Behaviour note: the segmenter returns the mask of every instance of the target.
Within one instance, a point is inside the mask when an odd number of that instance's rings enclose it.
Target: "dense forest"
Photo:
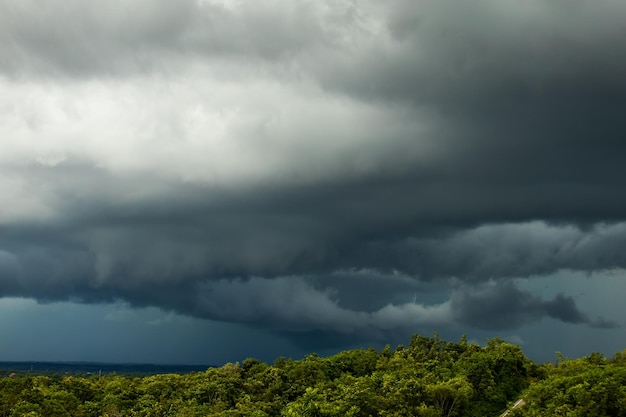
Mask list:
[[[119,375],[37,375],[22,373],[9,376],[8,372],[0,378],[0,416],[258,416],[456,416],[479,417],[500,416],[515,400],[523,399],[523,405],[508,411],[508,416],[597,416],[626,417],[626,350],[608,359],[597,353],[570,361],[558,355],[554,364],[538,365],[527,359],[519,347],[494,338],[481,347],[463,338],[457,343],[443,341],[438,336],[430,337],[414,335],[406,347],[401,345],[395,348],[349,350],[324,358],[312,353],[301,360],[279,358],[271,365],[253,359],[187,374],[162,374],[147,376]]]

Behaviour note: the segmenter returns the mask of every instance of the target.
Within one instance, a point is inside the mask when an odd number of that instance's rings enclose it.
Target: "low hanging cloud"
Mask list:
[[[617,324],[604,319],[592,320],[578,309],[573,298],[558,293],[552,300],[543,300],[538,296],[518,289],[511,282],[505,282],[467,291],[459,291],[453,295],[452,304],[455,316],[460,322],[477,328],[498,330],[517,327],[530,323],[544,317],[549,317],[566,323],[577,324],[584,324],[598,328],[615,328]]]
[[[428,326],[447,325],[450,321],[450,310],[446,303],[431,306],[413,302],[398,305],[390,304],[371,312],[354,310],[342,307],[339,302],[340,294],[334,288],[317,289],[305,279],[298,277],[279,277],[271,279],[253,277],[246,281],[238,280],[221,280],[208,283],[199,287],[195,307],[199,314],[206,314],[210,317],[247,323],[258,323],[271,328],[300,332],[311,331],[330,331],[342,333],[355,333],[361,331],[378,331],[413,328],[417,326]]]
[[[564,294],[548,299],[510,284],[515,279],[538,279],[560,271],[600,272],[626,269],[626,229],[624,85],[624,5],[609,1],[568,3],[566,15],[558,1],[449,3],[445,2],[259,1],[247,6],[235,1],[142,1],[129,5],[118,0],[97,6],[76,0],[58,4],[0,1],[0,123],[2,134],[0,165],[0,296],[32,297],[42,301],[108,302],[121,299],[135,306],[153,306],[199,317],[249,324],[286,332],[315,331],[338,334],[375,334],[409,329],[466,326],[482,329],[512,329],[547,317],[573,324],[610,328],[614,323],[579,310],[574,299]]]

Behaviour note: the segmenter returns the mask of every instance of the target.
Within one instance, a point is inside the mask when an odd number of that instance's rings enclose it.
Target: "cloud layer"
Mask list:
[[[250,5],[235,1],[141,1],[129,5],[119,0],[96,6],[80,1],[47,4],[1,1],[0,15],[0,121],[2,141],[0,163],[0,296],[32,297],[42,301],[69,300],[88,303],[124,300],[136,306],[153,306],[199,317],[256,325],[282,332],[365,333],[371,335],[438,327],[513,328],[547,317],[568,323],[610,328],[613,322],[580,311],[572,297],[562,294],[549,298],[517,288],[516,279],[537,279],[561,271],[599,272],[626,268],[626,236],[625,85],[624,5],[614,1],[586,2],[508,1],[448,2],[260,1]]]

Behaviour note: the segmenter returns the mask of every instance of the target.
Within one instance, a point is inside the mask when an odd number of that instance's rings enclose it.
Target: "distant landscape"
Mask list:
[[[484,346],[468,342],[464,336],[459,342],[444,341],[437,335],[426,337],[415,334],[406,346],[349,350],[325,358],[313,353],[300,360],[277,358],[272,365],[250,358],[218,367],[79,363],[0,362],[0,417],[33,416],[284,416],[423,416],[427,417],[482,416],[626,416],[626,350],[607,358],[597,352],[577,359],[567,359],[557,352],[553,363],[537,364],[526,357],[518,346],[497,338],[488,340]]]
[[[14,372],[18,373],[49,374],[66,374],[75,375],[108,374],[113,373],[129,375],[149,375],[167,373],[174,373],[181,374],[191,372],[204,371],[211,365],[178,365],[156,364],[124,364],[89,362],[46,362],[36,361],[4,362],[0,361],[0,375],[5,376],[6,373]]]

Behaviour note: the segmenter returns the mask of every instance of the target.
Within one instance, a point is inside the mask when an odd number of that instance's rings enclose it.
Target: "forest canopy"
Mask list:
[[[105,375],[64,375],[4,374],[0,379],[0,417],[33,416],[287,416],[469,416],[498,416],[520,398],[524,405],[509,410],[509,416],[535,416],[556,415],[579,416],[626,416],[626,350],[609,359],[596,352],[587,357],[568,360],[557,354],[556,363],[539,365],[526,358],[519,346],[497,339],[490,340],[483,346],[468,342],[464,336],[459,342],[447,342],[439,338],[414,335],[406,346],[400,345],[393,349],[388,345],[380,351],[369,349],[346,350],[326,358],[313,353],[298,361],[280,357],[271,365],[252,358],[199,372],[183,374],[162,374],[143,376],[109,374]]]

